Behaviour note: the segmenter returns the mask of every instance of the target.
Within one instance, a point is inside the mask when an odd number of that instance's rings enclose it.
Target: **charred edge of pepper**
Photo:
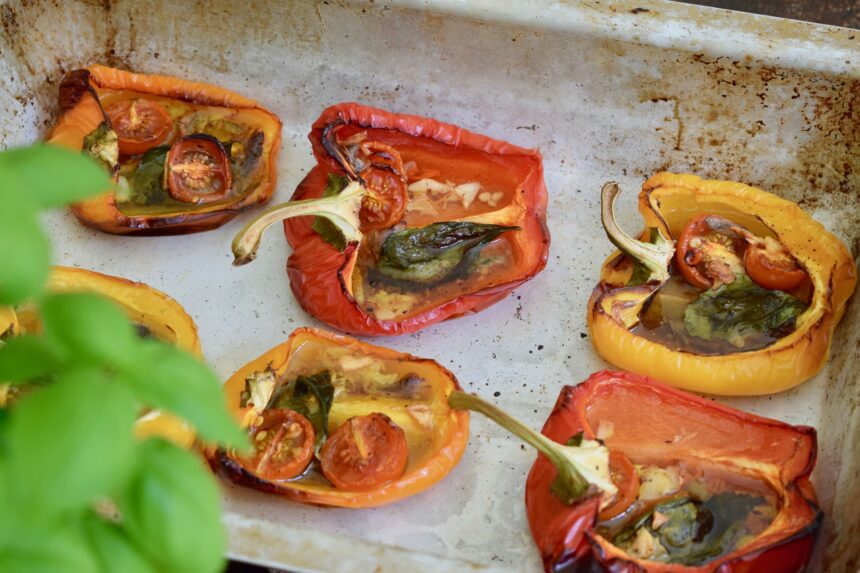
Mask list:
[[[610,499],[618,490],[611,480],[608,467],[609,452],[603,445],[596,442],[590,442],[591,446],[568,446],[560,444],[523,424],[498,408],[474,395],[459,391],[449,394],[448,401],[450,408],[457,410],[471,410],[482,414],[501,426],[539,451],[556,467],[558,474],[552,486],[553,493],[563,502],[569,505],[588,496],[603,493]],[[597,459],[587,459],[593,455]]]
[[[601,190],[601,220],[608,239],[623,253],[645,272],[645,283],[662,283],[670,278],[669,266],[675,253],[674,242],[664,237],[661,232],[657,229],[654,243],[648,243],[635,239],[622,230],[616,221],[614,213],[614,203],[617,196],[620,192],[620,186],[615,182],[607,182]]]
[[[271,207],[246,225],[235,237],[232,243],[232,250],[234,257],[234,266],[241,266],[254,260],[264,232],[272,225],[289,218],[304,216],[318,216],[326,218],[334,224],[343,235],[347,244],[360,242],[363,238],[360,228],[359,212],[366,189],[353,180],[339,195],[330,197],[292,201]]]

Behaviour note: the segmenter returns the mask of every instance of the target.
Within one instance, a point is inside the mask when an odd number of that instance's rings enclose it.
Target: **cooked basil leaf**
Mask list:
[[[518,227],[494,225],[461,221],[459,222],[441,222],[418,228],[407,229],[391,233],[383,243],[379,260],[374,270],[372,278],[391,279],[400,283],[415,283],[426,286],[454,279],[466,273],[476,259],[481,247],[507,231],[519,229]]]
[[[328,415],[331,408],[334,396],[334,387],[331,381],[331,373],[325,370],[310,376],[304,375],[299,376],[292,382],[276,390],[267,408],[285,408],[293,410],[303,415],[311,422],[315,429],[317,446],[320,446],[326,438],[328,429]]]
[[[324,217],[314,217],[312,228],[324,240],[342,252],[346,247],[346,241],[343,235],[333,223]],[[340,194],[348,185],[350,181],[348,177],[334,173],[329,173],[327,184],[324,190],[322,197],[331,197]]]
[[[744,532],[744,524],[748,515],[764,502],[763,498],[746,494],[731,492],[724,492],[712,496],[703,502],[692,497],[682,496],[663,502],[641,517],[614,538],[613,543],[626,551],[636,551],[633,546],[637,539],[644,535],[654,539],[654,548],[651,555],[641,557],[653,560],[692,566],[700,565],[733,550]],[[654,526],[654,514],[661,514],[663,519],[658,526]]]
[[[705,291],[694,301],[687,306],[684,315],[684,323],[688,333],[706,340],[718,339],[727,341],[737,347],[742,347],[748,337],[762,334],[776,338],[793,329],[796,317],[807,308],[802,301],[783,291],[766,289],[755,284],[749,277],[744,275],[727,285]]]
[[[158,146],[147,151],[142,157],[136,169],[129,180],[132,191],[130,201],[134,203],[145,205],[151,205],[163,202],[168,197],[163,185],[164,181],[164,166],[170,146]]]

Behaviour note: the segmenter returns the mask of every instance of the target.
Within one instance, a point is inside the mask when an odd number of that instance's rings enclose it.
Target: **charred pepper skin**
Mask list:
[[[299,328],[291,334],[287,341],[271,349],[242,367],[224,385],[228,406],[239,423],[247,423],[250,409],[240,405],[246,377],[271,367],[278,375],[285,371],[296,350],[309,341],[347,348],[360,355],[381,360],[391,360],[419,367],[432,378],[434,408],[443,408],[447,411],[443,421],[437,421],[430,429],[422,428],[422,432],[433,432],[438,445],[433,451],[423,455],[419,464],[412,458],[405,472],[398,478],[371,489],[355,490],[339,489],[328,483],[293,481],[276,482],[264,480],[248,471],[223,449],[209,448],[206,455],[212,469],[235,483],[304,503],[319,505],[352,508],[364,508],[390,504],[428,489],[443,478],[459,463],[468,441],[469,431],[469,413],[448,408],[446,399],[450,393],[461,388],[452,373],[434,361],[417,357],[366,343],[350,337],[310,328]],[[383,403],[370,396],[371,402],[377,407]],[[392,414],[383,409],[378,412],[387,415]],[[326,364],[319,364],[322,370]]]
[[[251,191],[237,197],[235,201],[212,206],[202,205],[194,209],[175,213],[127,215],[118,209],[113,190],[73,205],[70,209],[84,225],[107,233],[127,235],[167,235],[192,233],[217,228],[244,211],[269,200],[276,186],[276,163],[281,141],[281,122],[276,116],[254,100],[217,86],[161,75],[135,73],[99,65],[92,66],[67,73],[59,88],[59,103],[60,117],[49,138],[48,143],[76,150],[82,149],[83,139],[104,121],[110,122],[99,100],[98,89],[127,90],[153,96],[163,97],[198,105],[217,106],[234,110],[258,113],[263,119],[264,145],[262,159],[265,163],[262,178]]]
[[[523,206],[521,220],[513,223],[521,228],[517,240],[519,278],[474,292],[464,293],[439,305],[399,321],[378,319],[365,312],[351,295],[350,277],[357,258],[357,246],[354,242],[341,252],[321,238],[311,227],[312,218],[304,217],[284,221],[285,235],[293,251],[288,260],[287,269],[292,291],[305,310],[329,325],[347,333],[367,336],[411,333],[441,321],[477,312],[504,298],[514,289],[540,272],[546,264],[550,240],[546,222],[547,193],[543,177],[542,159],[538,151],[522,148],[429,118],[395,113],[355,103],[343,103],[325,109],[316,121],[309,136],[318,163],[300,184],[291,200],[313,199],[322,196],[330,173],[344,174],[343,166],[324,146],[324,134],[329,126],[339,123],[364,127],[396,130],[408,135],[431,139],[449,146],[454,154],[459,150],[480,150],[499,160],[514,156],[528,159],[532,167],[523,176],[516,191],[517,199]]]
[[[677,237],[688,221],[698,213],[720,210],[745,218],[743,222],[762,226],[774,234],[807,273],[812,287],[812,296],[808,307],[798,318],[794,331],[760,350],[719,355],[700,355],[691,351],[675,350],[635,334],[611,313],[613,301],[640,299],[650,295],[658,285],[626,286],[631,274],[629,259],[618,252],[612,254],[602,265],[600,280],[589,300],[587,318],[591,339],[599,355],[615,366],[655,378],[682,389],[721,395],[763,395],[782,391],[802,383],[816,374],[825,365],[834,331],[856,286],[857,276],[854,260],[845,245],[795,203],[754,187],[735,182],[704,180],[696,176],[664,172],[656,174],[645,182],[639,196],[639,210],[645,221],[645,231],[640,237],[647,239],[649,229],[658,229],[665,238]]]
[[[615,432],[603,441],[613,451],[620,451],[633,457],[647,451],[650,458],[672,462],[687,460],[713,461],[740,470],[754,467],[783,500],[780,512],[770,528],[743,547],[699,566],[686,566],[637,559],[623,552],[596,533],[599,497],[592,497],[567,506],[551,493],[550,487],[556,475],[556,468],[544,456],[538,456],[527,478],[525,499],[530,528],[548,573],[747,573],[763,571],[770,573],[802,573],[810,560],[822,517],[809,477],[815,465],[817,443],[815,429],[804,426],[796,426],[742,412],[668,386],[643,376],[622,372],[603,371],[594,374],[576,387],[565,386],[542,431],[549,438],[562,443],[582,430],[586,438],[595,438],[599,422],[612,422]]]

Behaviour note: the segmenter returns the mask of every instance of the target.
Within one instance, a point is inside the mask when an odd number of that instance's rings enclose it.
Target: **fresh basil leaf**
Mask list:
[[[19,401],[11,411],[6,434],[8,483],[15,484],[15,499],[20,510],[35,514],[59,513],[66,510],[84,507],[98,496],[108,495],[123,486],[134,461],[134,444],[132,427],[136,418],[137,405],[133,395],[127,388],[114,382],[101,368],[79,368],[59,374],[55,383],[32,393]]]
[[[28,334],[24,334],[10,339],[0,346],[0,382],[25,382],[48,374],[60,365],[60,361],[53,349],[41,338]]]
[[[102,573],[120,572],[125,573],[155,573],[156,570],[153,565],[129,537],[126,531],[116,524],[107,521],[90,511],[86,513],[81,524]]]
[[[150,439],[140,445],[140,461],[139,470],[126,491],[118,500],[123,525],[130,540],[146,554],[158,571],[169,573],[213,573],[222,570],[226,548],[226,535],[220,519],[220,494],[213,477],[197,456],[161,439]]]
[[[298,377],[291,383],[277,390],[272,397],[271,407],[291,409],[305,416],[314,426],[317,446],[321,446],[327,436],[328,428],[328,417],[334,397],[334,387],[331,381],[331,373],[326,370],[310,376],[303,375]]]
[[[130,202],[142,205],[150,205],[162,203],[169,197],[164,187],[164,167],[170,146],[158,146],[147,151],[142,157],[134,172],[129,178],[129,184],[131,188]]]
[[[342,252],[346,249],[347,244],[345,238],[336,225],[324,217],[316,216],[313,221],[312,229],[321,236],[322,239],[329,243]],[[348,185],[350,181],[348,177],[333,173],[329,173],[326,187],[325,188],[322,197],[331,197],[340,194]]]
[[[149,406],[170,411],[189,421],[204,440],[233,447],[240,447],[247,442],[247,437],[240,429],[229,413],[219,380],[209,367],[195,357],[171,345],[155,340],[140,340],[135,358],[123,372],[123,377],[134,389],[136,394]]]
[[[51,525],[44,523],[36,525],[18,523],[11,533],[0,537],[0,570],[4,573],[34,573],[38,572],[65,573],[99,573],[99,568],[95,555],[90,549],[81,531],[69,523]],[[54,484],[55,489],[60,489]]]
[[[84,137],[82,148],[85,154],[96,161],[106,170],[111,174],[118,168],[119,160],[119,152],[118,137],[116,133],[107,122],[102,122],[96,129]]]
[[[454,279],[466,273],[476,258],[481,247],[507,231],[519,229],[518,227],[502,226],[462,221],[458,222],[439,222],[424,227],[408,229],[392,232],[383,242],[379,260],[370,278],[390,279],[404,283],[415,283],[426,286]]]
[[[725,340],[737,347],[742,347],[750,337],[761,335],[777,338],[793,329],[795,320],[807,307],[802,301],[783,291],[766,289],[756,284],[745,274],[729,284],[705,291],[694,301],[689,304],[684,313],[684,324],[689,334],[707,340]]]
[[[134,330],[127,317],[114,302],[93,293],[75,292],[71,293],[56,293],[46,296],[42,302],[41,311],[45,339],[49,344],[65,350],[70,355],[74,355],[76,361],[85,363],[116,364],[126,362],[135,354],[137,339]]]
[[[9,184],[6,175],[0,170],[0,248],[0,305],[10,305],[19,303],[39,293],[47,279],[50,263],[50,245],[37,220],[35,208],[30,200],[25,197],[18,197],[14,194],[29,192],[24,188],[2,187]],[[5,157],[1,152],[0,157]]]
[[[42,144],[38,144],[29,147],[7,150],[0,154],[0,186],[12,185],[12,191],[29,196],[42,208],[51,208],[63,206],[103,192],[111,187],[111,180],[95,161],[81,154],[59,147]],[[24,242],[24,236],[16,239],[16,247]],[[7,209],[7,202],[3,201],[3,210]]]

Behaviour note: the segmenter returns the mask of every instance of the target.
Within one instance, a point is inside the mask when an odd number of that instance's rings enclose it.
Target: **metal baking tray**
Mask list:
[[[622,220],[630,231],[641,228],[634,209],[636,191],[648,174],[665,169],[747,182],[797,201],[848,244],[856,258],[860,249],[860,32],[652,0],[368,0],[163,2],[141,0],[45,2],[0,2],[0,145],[24,144],[42,138],[55,119],[57,83],[66,71],[95,62],[217,83],[258,99],[283,118],[284,136],[275,201],[285,201],[313,162],[306,132],[324,106],[349,100],[440,119],[543,152],[549,196],[549,224],[553,239],[547,270],[503,301],[480,314],[451,321],[415,334],[375,342],[435,359],[455,372],[465,387],[489,398],[539,428],[564,384],[574,384],[607,365],[596,356],[586,335],[585,305],[609,246],[598,223],[598,192],[604,180],[622,182]],[[293,570],[354,572],[437,571],[540,571],[540,560],[524,520],[523,487],[534,453],[475,415],[469,447],[460,465],[432,490],[391,506],[361,511],[310,507],[223,484],[231,556]],[[55,212],[44,220],[54,240],[54,260],[144,281],[175,296],[197,320],[207,358],[225,379],[238,367],[283,340],[297,326],[318,324],[298,307],[286,284],[286,243],[272,231],[255,264],[233,269],[228,244],[249,213],[216,231],[180,237],[122,239],[85,229],[67,212]],[[779,396],[719,400],[756,413],[819,428],[819,461],[813,477],[826,518],[814,569],[827,572],[856,571],[860,554],[860,309],[855,299],[836,334],[829,365],[814,379]]]

